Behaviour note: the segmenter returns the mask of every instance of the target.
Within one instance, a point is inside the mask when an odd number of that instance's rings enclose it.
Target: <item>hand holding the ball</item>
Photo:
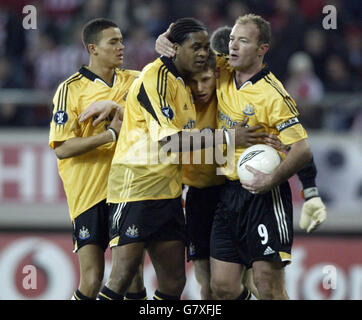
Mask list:
[[[237,163],[237,171],[241,183],[244,188],[252,193],[258,193],[256,194],[264,193],[273,188],[276,184],[273,173],[281,162],[281,159],[277,151],[273,148],[264,144],[258,144],[246,149],[241,155]]]
[[[275,185],[273,181],[273,179],[272,174],[266,174],[246,164],[245,168],[253,174],[253,178],[252,180],[244,181],[240,179],[243,188],[254,194],[262,194],[267,192],[272,189]]]

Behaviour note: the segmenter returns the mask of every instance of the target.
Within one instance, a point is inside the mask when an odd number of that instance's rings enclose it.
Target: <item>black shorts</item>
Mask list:
[[[291,262],[291,249],[293,241],[293,219],[292,196],[288,181],[284,183],[263,195],[255,195],[241,187],[240,181],[227,181],[223,187],[220,196],[220,200],[215,215],[211,237],[211,250],[210,255],[214,258],[224,261],[242,264],[249,269],[254,261],[262,260],[283,262],[285,264]]]
[[[100,246],[104,251],[106,250],[109,242],[109,230],[108,226],[109,212],[109,207],[106,202],[106,200],[103,200],[84,212],[74,219],[73,224],[73,237],[74,251],[72,252],[76,252],[83,246],[89,244],[96,244]]]
[[[111,209],[109,218],[110,232],[110,247],[119,246],[135,242],[164,241],[169,241],[178,240],[186,243],[187,239],[186,232],[185,220],[182,207],[181,197],[173,199],[151,200],[129,202],[114,204],[110,204]]]
[[[220,190],[220,186],[214,186],[201,189],[189,186],[186,195],[185,214],[186,212],[186,226],[189,239],[188,245],[187,256],[188,261],[202,259],[209,259],[210,255],[210,241],[211,229],[215,212],[219,198]]]

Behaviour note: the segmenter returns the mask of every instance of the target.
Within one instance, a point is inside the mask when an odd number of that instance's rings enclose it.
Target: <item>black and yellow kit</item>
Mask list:
[[[78,117],[91,103],[103,100],[112,100],[124,106],[128,90],[131,84],[138,75],[138,71],[116,69],[113,81],[113,86],[109,87],[106,83],[86,67],[82,67],[79,71],[60,84],[53,99],[53,116],[50,125],[49,146],[54,149],[57,142],[62,142],[75,137],[87,137],[96,135],[104,131],[110,121],[104,121],[95,127],[92,124],[92,118],[80,124]],[[111,163],[115,148],[115,143],[108,143],[81,155],[65,159],[58,160],[58,168],[60,176],[63,182],[72,221],[82,213],[107,197],[107,181]]]
[[[220,185],[224,183],[225,179],[224,175],[217,175],[216,169],[218,165],[215,158],[215,149],[209,148],[207,149],[195,150],[189,153],[183,154],[183,183],[186,189],[185,203],[186,225],[189,238],[187,256],[188,260],[205,259],[209,259],[210,245],[210,236],[212,223],[218,200]],[[196,128],[202,132],[203,130],[216,128],[217,106],[216,94],[207,105],[201,106],[196,105]]]
[[[215,158],[215,149],[211,148],[206,148],[208,149],[195,150],[189,153],[183,154],[183,184],[199,188],[203,188],[222,184],[224,181],[224,175],[216,175],[216,169],[218,165]],[[209,129],[216,129],[217,123],[217,102],[216,96],[211,99],[207,105],[200,107],[196,106],[196,129],[201,131]]]
[[[293,240],[293,226],[291,194],[289,184],[285,182],[266,193],[261,195],[255,195],[242,188],[237,175],[236,164],[245,147],[235,147],[235,152],[231,152],[228,161],[233,164],[226,167],[233,169],[224,171],[227,179],[226,184],[223,186],[213,226],[211,238],[211,254],[214,258],[226,261],[241,263],[249,267],[257,260],[268,260],[288,263],[291,259],[291,248]],[[243,84],[239,89],[236,85],[234,70],[230,67],[226,56],[218,55],[217,60],[221,75],[217,81],[218,113],[218,128],[229,128],[248,117],[248,126],[262,125],[264,130],[269,133],[276,134],[285,145],[289,145],[307,138],[307,133],[297,118],[299,114],[295,103],[276,77],[265,67]]]
[[[108,183],[108,191],[107,202],[116,204],[111,206],[111,246],[123,245],[134,241],[163,240],[180,240],[185,241],[185,223],[181,204],[182,182],[182,167],[178,149],[173,152],[165,152],[160,145],[160,141],[181,131],[194,128],[196,119],[195,108],[192,101],[191,91],[186,85],[171,59],[162,56],[145,67],[138,78],[133,83],[128,94],[123,122],[111,167]]]
[[[196,115],[190,90],[185,84],[171,59],[161,57],[145,67],[139,76],[131,86],[127,99],[123,122],[112,163],[108,183],[108,191],[107,202],[114,203],[146,200],[169,199],[181,196],[182,170],[178,152],[168,154],[161,149],[159,142],[164,138],[186,129],[195,128]]]
[[[218,118],[218,128],[224,128],[228,129],[237,123],[243,121],[247,116],[249,119],[248,126],[262,125],[266,132],[278,135],[279,139],[286,145],[292,144],[307,137],[306,131],[300,123],[298,119],[299,114],[295,102],[272,72],[266,67],[243,84],[241,88],[236,87],[233,69],[229,65],[228,60],[223,55],[218,55],[217,60],[220,70],[220,76],[217,80]],[[236,164],[231,172],[225,171],[226,177],[230,180],[238,180]],[[242,147],[236,147],[232,157],[236,163],[242,153],[246,148]]]

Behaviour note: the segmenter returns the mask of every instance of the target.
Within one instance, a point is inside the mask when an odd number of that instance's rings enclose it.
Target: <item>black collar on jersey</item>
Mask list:
[[[246,80],[252,82],[252,84],[254,84],[268,74],[269,74],[270,71],[267,66],[264,66],[258,73],[253,76],[248,80]]]
[[[82,66],[79,71],[79,73],[80,73],[84,76],[92,81],[95,81],[97,79],[101,80],[103,82],[108,85],[106,81],[94,73],[84,66]],[[115,71],[112,79],[112,83],[111,87],[113,86],[114,80],[116,75]]]
[[[164,56],[159,57],[164,64],[177,79],[178,77],[182,78],[182,76],[180,72],[177,69],[172,59],[168,58]]]

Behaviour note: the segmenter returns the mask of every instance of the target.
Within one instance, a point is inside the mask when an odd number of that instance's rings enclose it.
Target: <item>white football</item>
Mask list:
[[[254,175],[245,166],[247,165],[256,169],[264,173],[269,174],[273,172],[276,167],[280,164],[281,160],[279,153],[275,149],[270,146],[263,144],[258,144],[250,147],[245,150],[239,158],[237,165],[237,169],[239,178],[244,181],[252,180]]]

